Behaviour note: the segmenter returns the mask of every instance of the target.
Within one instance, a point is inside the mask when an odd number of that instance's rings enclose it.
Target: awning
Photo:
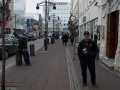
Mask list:
[[[38,28],[34,28],[34,31],[38,31]]]

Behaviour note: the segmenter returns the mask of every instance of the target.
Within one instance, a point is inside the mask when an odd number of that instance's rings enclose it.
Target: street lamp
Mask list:
[[[55,4],[46,0],[37,4],[36,9],[39,9],[39,6],[45,6],[45,38],[44,42],[45,50],[47,50],[47,30],[48,32],[47,28],[47,24],[48,26],[47,21],[47,11],[48,13],[47,8],[47,3],[53,4],[53,9],[57,9],[56,8]],[[45,3],[45,5],[40,5],[44,3]]]
[[[57,16],[54,14],[50,16],[49,16],[48,20],[49,19],[50,22],[50,18],[54,18],[53,19],[53,39],[55,35],[54,34],[54,30],[55,18],[59,18],[57,19],[59,20],[60,19],[59,16]],[[55,17],[55,16],[56,16],[56,17]]]

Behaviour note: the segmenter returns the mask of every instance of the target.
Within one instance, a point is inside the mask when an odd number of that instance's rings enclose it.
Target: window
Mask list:
[[[11,42],[10,41],[6,39],[5,42],[5,44],[11,44]]]
[[[15,36],[11,36],[11,38],[15,38]]]

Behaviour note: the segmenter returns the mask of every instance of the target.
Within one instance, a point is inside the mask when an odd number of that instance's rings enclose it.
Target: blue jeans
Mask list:
[[[24,56],[24,60],[27,66],[28,63],[29,65],[30,63],[28,50],[26,50],[22,52],[23,58]]]
[[[86,84],[87,84],[87,66],[90,72],[91,80],[92,85],[93,84],[96,84],[96,80],[95,67],[95,61],[84,60],[82,59],[81,58],[80,62],[82,73],[83,83]]]

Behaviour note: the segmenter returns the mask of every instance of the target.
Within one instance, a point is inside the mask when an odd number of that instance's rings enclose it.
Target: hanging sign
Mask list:
[[[70,19],[71,21],[75,21],[76,19],[76,17],[75,16],[71,16]]]

